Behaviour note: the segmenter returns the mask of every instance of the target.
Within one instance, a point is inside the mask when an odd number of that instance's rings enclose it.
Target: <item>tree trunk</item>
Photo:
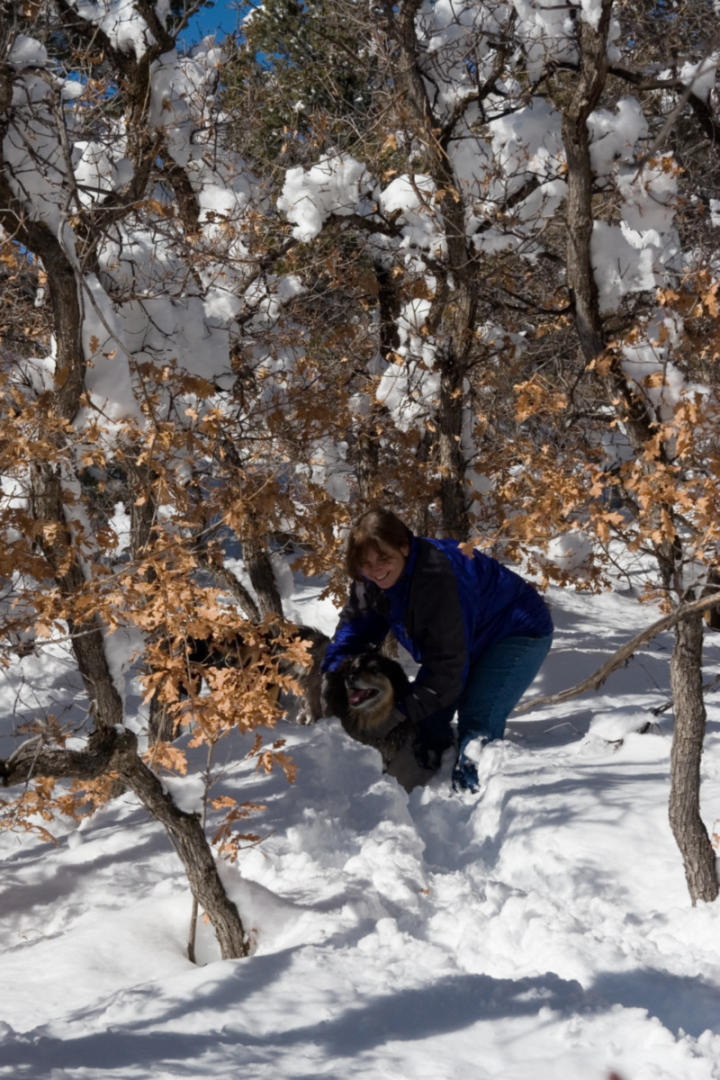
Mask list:
[[[380,477],[379,456],[379,442],[372,429],[372,424],[361,420],[349,443],[348,458],[351,463],[357,486],[358,496],[361,504],[365,507],[373,506],[378,500],[378,490]]]
[[[126,730],[119,737],[119,747],[112,764],[149,813],[163,825],[185,869],[193,897],[210,919],[224,960],[249,956],[250,944],[236,906],[227,896],[198,814],[184,812],[176,806],[170,795],[165,792],[159,780],[137,755],[135,736]]]
[[[242,540],[243,556],[250,579],[257,598],[258,606],[262,617],[273,616],[283,617],[283,608],[272,565],[267,549],[261,541],[256,538],[252,537]]]
[[[215,559],[211,558],[202,549],[197,552],[198,563],[202,568],[210,573],[218,586],[229,593],[237,602],[247,619],[252,622],[260,622],[262,617],[258,605],[250,593],[230,569]]]
[[[671,757],[671,788],[669,806],[670,825],[682,856],[688,887],[693,904],[700,900],[711,902],[718,897],[718,881],[713,848],[700,814],[700,766],[706,722],[706,715],[703,698],[701,668],[703,635],[701,615],[696,614],[678,622],[675,632],[675,644],[671,661],[671,683],[675,714],[675,725]]]
[[[37,738],[26,740],[7,760],[0,760],[0,777],[5,787],[21,784],[42,776],[91,780],[109,771],[118,773],[122,782],[131,789],[151,816],[162,824],[183,864],[193,897],[200,908],[206,912],[215,932],[223,959],[238,958],[249,955],[250,944],[237,908],[228,897],[221,880],[199,816],[182,811],[175,804],[158,779],[137,754],[137,740],[132,732],[112,727],[91,733],[86,750],[78,751],[43,746]]]
[[[444,534],[463,542],[469,538],[470,529],[465,479],[466,475],[466,464],[461,443],[464,399],[462,368],[446,357],[441,365],[440,388],[440,400],[438,412],[438,447],[440,471],[440,500]]]
[[[164,827],[184,866],[193,895],[207,914],[214,928],[223,958],[248,956],[249,945],[237,910],[226,895],[208,843],[198,817],[181,811],[164,791],[159,780],[137,755],[135,735],[122,729],[124,720],[123,705],[110,671],[101,627],[95,618],[79,623],[68,614],[67,619],[74,653],[90,702],[95,728],[89,744],[93,749],[106,747],[109,734],[120,732],[110,763],[103,766],[103,754],[94,752],[89,765],[85,754],[73,760],[62,750],[55,751],[55,757],[39,756],[34,747],[18,759],[16,768],[25,769],[25,778],[43,775],[76,775],[74,769],[118,772],[121,784],[129,786],[147,809]],[[32,470],[31,505],[36,521],[54,527],[42,535],[40,546],[60,591],[70,607],[83,590],[86,579],[75,553],[64,509],[60,471],[49,464],[38,464]],[[5,763],[5,783],[13,775]],[[67,409],[72,415],[72,405],[68,401]],[[113,793],[120,794],[119,783]]]
[[[613,0],[603,0],[600,18],[596,29],[586,19],[578,18],[575,25],[580,59],[580,68],[574,85],[572,98],[563,111],[562,132],[567,165],[566,217],[567,223],[567,282],[573,305],[575,326],[584,360],[591,361],[601,353],[605,344],[602,320],[599,312],[598,295],[592,264],[591,241],[594,223],[592,205],[593,177],[590,153],[590,135],[587,124],[588,118],[598,103],[607,75],[607,35]]]
[[[593,188],[588,117],[597,105],[607,74],[607,37],[613,0],[602,0],[600,19],[596,28],[585,20],[576,20],[580,67],[570,103],[563,111],[562,130],[567,162],[567,279],[581,352],[586,362],[594,361],[605,349],[605,336],[592,264],[591,240],[593,228],[592,196]],[[677,623],[676,643],[671,664],[671,679],[676,719],[671,768],[670,823],[684,862],[686,876],[693,904],[699,899],[714,900],[718,893],[714,854],[699,813],[700,762],[705,725],[701,672],[702,626],[699,613]],[[617,356],[613,356],[606,374],[601,377],[636,452],[648,471],[656,469],[655,458],[646,456],[645,449],[651,445],[657,428],[642,395],[633,392]],[[673,584],[682,597],[682,583],[677,578],[683,555],[677,542],[664,539],[654,547],[663,583],[669,588]],[[672,518],[673,506],[656,506],[657,515],[665,508]],[[658,456],[664,460],[662,447]]]
[[[72,604],[82,593],[86,583],[83,570],[73,549],[72,541],[64,510],[61,478],[57,469],[46,463],[33,466],[31,472],[31,506],[34,519],[47,528],[47,535],[43,531],[39,545],[47,562],[48,568],[69,608],[66,618],[72,647],[90,703],[90,711],[98,728],[112,728],[123,723],[123,705],[109,670],[101,625],[94,616],[80,623],[72,616]]]
[[[28,740],[6,761],[0,761],[0,775],[5,786],[44,776],[92,779],[111,770],[132,789],[148,811],[164,826],[185,868],[192,892],[212,923],[224,958],[248,956],[249,946],[239,914],[225,892],[198,816],[182,812],[138,755],[135,736],[124,728],[123,702],[111,675],[100,617],[87,615],[82,602],[87,585],[81,554],[66,513],[61,467],[53,461],[30,461],[30,507],[37,526],[37,544],[46,560],[48,581],[53,581],[62,597],[74,655],[88,695],[94,727],[85,752],[45,746],[36,739]],[[151,61],[174,44],[156,18],[153,27],[155,43],[138,62],[121,50],[116,50],[95,23],[70,12],[73,30],[85,35],[89,43],[109,55],[132,92],[126,113],[127,155],[133,163],[133,192],[119,189],[100,201],[96,212],[80,214],[72,246],[78,260],[69,258],[57,236],[18,200],[4,177],[0,176],[0,221],[9,235],[41,259],[48,278],[56,350],[53,394],[38,396],[38,405],[49,410],[49,430],[58,432],[58,459],[63,460],[64,441],[84,399],[87,362],[83,344],[83,313],[80,266],[92,271],[97,246],[105,234],[101,224],[126,215],[145,190],[150,170],[155,167],[157,138],[147,122]],[[12,100],[11,79],[0,77],[0,136],[4,133]],[[151,525],[149,506],[133,519],[134,539],[149,532]],[[0,137],[0,166],[8,168],[2,157],[2,141]],[[68,432],[59,427],[57,420],[65,421]]]
[[[428,207],[441,225],[447,251],[445,271],[436,271],[438,280],[425,326],[429,340],[436,343],[435,368],[440,374],[439,401],[436,416],[437,430],[436,447],[440,476],[438,493],[444,534],[462,540],[468,539],[471,530],[466,485],[466,463],[462,442],[464,408],[467,398],[465,382],[471,352],[474,346],[479,286],[477,264],[466,235],[466,207],[448,151],[454,125],[442,126],[434,111],[419,60],[420,52],[415,21],[420,0],[413,0],[388,13],[386,33],[394,39],[396,48],[389,55],[396,57],[393,77],[401,92],[399,99],[400,122],[408,126],[423,149],[423,168],[433,179],[437,191]]]

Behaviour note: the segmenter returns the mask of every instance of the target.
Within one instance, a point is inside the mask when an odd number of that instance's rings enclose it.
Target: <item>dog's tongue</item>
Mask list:
[[[352,705],[356,705],[364,700],[371,695],[371,691],[367,690],[358,689],[349,692],[348,697],[349,703]]]

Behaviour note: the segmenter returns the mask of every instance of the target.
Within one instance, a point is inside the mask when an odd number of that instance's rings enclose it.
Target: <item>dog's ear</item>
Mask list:
[[[377,659],[382,662],[382,671],[392,684],[396,700],[402,699],[408,691],[410,686],[410,682],[400,664],[391,658],[382,656]]]

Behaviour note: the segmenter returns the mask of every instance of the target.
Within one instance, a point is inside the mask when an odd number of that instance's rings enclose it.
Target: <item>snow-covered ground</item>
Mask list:
[[[409,796],[381,773],[376,752],[348,741],[336,720],[282,730],[298,768],[296,783],[252,771],[238,737],[220,746],[218,790],[267,804],[250,826],[265,838],[222,873],[257,944],[248,960],[220,961],[208,927],[201,927],[200,966],[189,965],[185,953],[191,902],[182,870],[161,829],[126,795],[80,826],[55,826],[56,848],[25,835],[2,834],[0,1075],[15,1080],[160,1080],[186,1078],[428,1080],[603,1080],[708,1080],[720,1078],[720,903],[692,908],[666,816],[672,715],[664,712],[654,733],[623,735],[667,699],[669,637],[652,642],[598,692],[516,717],[505,742],[486,749],[479,766],[484,783],[480,796],[451,794],[448,761],[432,785]],[[550,594],[557,629],[555,645],[531,695],[574,685],[653,616],[622,592],[593,597],[553,589]],[[37,690],[17,701],[15,675],[2,675],[4,714],[53,700],[55,712],[72,691],[60,662],[24,660]],[[720,817],[720,694],[709,694],[702,809],[709,830]],[[293,595],[290,614],[331,631],[335,611],[308,585]],[[197,789],[197,778],[171,782],[186,803]],[[719,642],[708,639],[707,678],[720,662]]]

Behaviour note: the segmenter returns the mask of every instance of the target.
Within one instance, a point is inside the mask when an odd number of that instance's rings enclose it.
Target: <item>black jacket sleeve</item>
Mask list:
[[[413,578],[406,615],[407,630],[419,653],[421,665],[410,692],[403,700],[402,708],[415,723],[439,709],[452,705],[460,695],[467,666],[467,645],[457,580],[448,561],[442,553],[429,544],[423,544]]]

